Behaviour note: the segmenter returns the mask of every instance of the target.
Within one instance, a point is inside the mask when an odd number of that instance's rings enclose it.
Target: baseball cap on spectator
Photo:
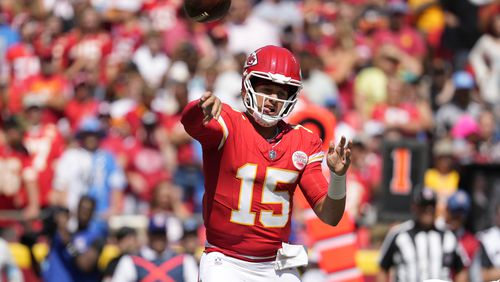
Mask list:
[[[126,12],[130,12],[134,13],[139,11],[142,5],[142,1],[140,0],[128,0],[126,1],[115,1],[111,2],[113,3],[111,7],[109,8],[113,8],[117,10]]]
[[[184,221],[183,226],[183,237],[185,237],[191,235],[197,235],[198,233],[199,223],[194,219],[188,219]]]
[[[370,6],[365,9],[362,13],[358,23],[359,27],[360,30],[366,31],[376,29],[382,27],[384,24],[384,18],[385,16],[381,9],[375,6]]]
[[[467,214],[470,210],[471,204],[470,198],[467,193],[461,190],[458,190],[448,198],[447,204],[447,208],[450,212],[454,214],[461,213]]]
[[[41,108],[45,106],[45,97],[41,95],[32,94],[28,94],[23,97],[23,105],[24,109],[37,108]]]
[[[134,235],[133,236],[137,235],[137,231],[133,228],[126,226],[124,226],[117,230],[115,234],[116,239],[119,241],[128,236]]]
[[[394,0],[389,2],[387,6],[387,11],[391,14],[406,14],[408,10],[408,6],[407,5],[404,1],[400,0]]]
[[[468,136],[479,133],[479,126],[477,122],[472,116],[468,115],[462,115],[452,128],[451,130],[451,134],[454,138],[461,139],[467,138]]]
[[[83,232],[75,235],[72,240],[70,245],[68,246],[68,250],[70,254],[74,256],[82,254],[86,252],[93,247],[99,250],[103,247],[103,245],[99,237],[99,235],[91,232]]]
[[[384,16],[384,14],[382,10],[378,7],[374,6],[369,6],[362,12],[361,16],[365,21],[372,22],[376,22],[380,20],[380,18]]]
[[[435,192],[430,189],[425,187],[421,188],[417,186],[414,190],[413,199],[413,203],[419,206],[426,206],[431,205],[435,206],[437,202],[437,196]]]
[[[84,73],[79,73],[74,77],[72,82],[75,88],[84,86],[88,86],[89,76],[88,74]]]
[[[158,116],[154,113],[150,111],[149,111],[145,113],[144,113],[141,118],[142,124],[145,126],[153,126],[157,124],[158,122]]]
[[[189,78],[189,71],[188,67],[186,63],[182,61],[177,61],[172,64],[168,74],[168,79],[175,82],[187,82]]]
[[[110,117],[111,113],[110,114],[111,109],[110,108],[110,104],[107,102],[101,102],[98,107],[98,111],[97,109],[98,115],[100,117]]]
[[[456,90],[469,90],[473,89],[475,84],[474,79],[471,74],[465,71],[458,71],[453,74],[452,78],[454,86]]]
[[[167,228],[167,217],[161,214],[155,214],[150,218],[148,226],[148,233],[151,234],[162,234],[166,236]]]
[[[453,156],[454,151],[453,144],[452,140],[445,138],[437,140],[434,144],[433,149],[433,153],[435,157]]]
[[[19,120],[20,119],[16,116],[7,116],[3,121],[3,128],[4,130],[15,129],[23,130],[24,129],[23,126]]]
[[[76,138],[79,139],[88,134],[93,134],[97,135],[102,138],[105,134],[105,132],[100,121],[97,118],[93,117],[88,117],[83,119],[83,120],[79,125],[76,132]]]
[[[363,132],[367,138],[368,137],[371,138],[371,137],[375,137],[382,136],[384,132],[384,124],[378,121],[374,120],[369,120],[365,122],[363,126]]]

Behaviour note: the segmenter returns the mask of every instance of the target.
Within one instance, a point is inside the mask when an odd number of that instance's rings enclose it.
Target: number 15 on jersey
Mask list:
[[[261,202],[263,204],[281,204],[281,214],[276,214],[271,210],[260,210],[259,220],[264,227],[273,228],[280,228],[285,226],[289,220],[290,208],[290,195],[288,191],[276,191],[278,183],[289,184],[296,183],[299,173],[296,171],[267,167],[266,174],[263,183]],[[256,221],[256,212],[251,211],[251,205],[253,201],[254,184],[257,173],[258,164],[247,163],[238,169],[236,177],[241,180],[238,202],[238,209],[231,212],[231,222],[243,225],[255,225]]]

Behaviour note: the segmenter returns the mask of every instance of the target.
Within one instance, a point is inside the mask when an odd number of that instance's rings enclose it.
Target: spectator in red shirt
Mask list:
[[[32,160],[27,150],[22,143],[23,137],[23,130],[20,123],[17,118],[11,117],[4,121],[3,126],[4,143],[0,145],[0,209],[14,211],[18,212],[19,209],[23,209],[23,217],[29,219],[36,218],[39,214],[39,193],[36,178],[36,173],[32,167]],[[0,222],[1,225],[6,222]]]
[[[405,99],[405,83],[395,78],[390,78],[388,82],[387,93],[387,98],[386,102],[375,105],[372,115],[373,119],[384,124],[386,133],[394,134],[395,137],[401,137],[401,135],[413,136],[421,130],[419,111],[416,106],[412,103],[407,102]]]
[[[423,58],[425,54],[425,43],[423,39],[416,29],[411,26],[407,23],[407,14],[408,8],[405,2],[401,0],[392,0],[387,6],[388,17],[389,21],[388,28],[378,30],[374,36],[375,46],[379,46],[382,44],[392,44],[396,46],[407,54],[419,59]]]
[[[147,24],[148,23],[152,30],[162,32],[170,28],[172,28],[177,21],[178,14],[177,12],[181,5],[181,1],[161,0],[143,0],[142,12],[147,20]]]
[[[62,40],[66,35],[63,30],[63,23],[62,19],[56,16],[52,15],[46,19],[44,26],[34,42],[34,47],[37,55],[41,57],[53,57],[58,59],[62,59],[64,49],[64,45],[61,45],[64,40]]]
[[[347,175],[347,180],[349,181],[348,196],[349,199],[346,203],[346,210],[350,213],[348,214],[356,220],[361,219],[367,206],[371,200],[373,186],[371,186],[373,177],[367,162],[367,153],[365,145],[363,144],[361,140],[353,140],[351,169]]]
[[[75,81],[74,90],[74,95],[68,103],[65,109],[65,115],[69,122],[71,128],[74,132],[77,127],[86,117],[93,116],[97,115],[99,105],[99,101],[92,96],[91,87],[86,79],[82,78]]]
[[[37,74],[40,70],[40,62],[34,51],[32,43],[35,37],[37,30],[37,26],[35,22],[30,20],[22,24],[20,28],[21,41],[10,46],[5,54],[6,60],[10,67],[10,82],[21,82],[33,75]]]
[[[71,63],[66,72],[70,78],[82,70],[97,65],[101,67],[101,74],[100,76],[103,80],[105,76],[105,69],[107,57],[112,49],[112,43],[110,35],[102,30],[101,18],[97,11],[91,8],[86,8],[81,13],[78,23],[78,28],[74,31],[76,35],[77,41],[68,48],[66,53]]]
[[[144,31],[142,26],[140,20],[134,10],[128,10],[124,7],[120,8],[115,8],[109,11],[106,16],[112,25],[111,29],[112,45],[112,49],[109,58],[108,67],[120,69],[125,64],[132,59],[134,53],[143,42]]]
[[[61,118],[70,96],[71,91],[69,83],[61,73],[57,72],[52,57],[43,57],[41,60],[41,72],[37,75],[33,76],[26,81],[26,85],[27,87],[25,95],[33,95],[38,96],[44,103],[44,114],[43,118],[45,122],[56,123],[59,118]]]
[[[153,188],[163,181],[170,179],[171,176],[165,162],[165,153],[162,149],[161,142],[158,134],[159,130],[164,130],[159,127],[159,121],[157,115],[151,112],[146,112],[141,119],[141,124],[137,131],[137,141],[136,145],[129,153],[129,159],[126,170],[126,173],[132,193],[136,196],[138,204],[136,206],[143,206],[151,200],[153,196]]]
[[[40,207],[47,207],[49,204],[49,199],[52,189],[52,183],[54,175],[54,168],[58,159],[61,155],[65,147],[65,142],[58,128],[52,123],[42,123],[43,107],[43,103],[34,97],[27,97],[24,101],[24,111],[26,122],[26,131],[24,135],[24,143],[28,151],[33,158],[32,167],[36,172],[37,176],[40,198]]]

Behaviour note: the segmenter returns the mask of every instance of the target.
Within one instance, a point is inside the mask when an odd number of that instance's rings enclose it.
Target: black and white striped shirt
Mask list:
[[[500,227],[495,226],[478,233],[478,237],[480,242],[481,250],[481,266],[484,268],[500,268]]]
[[[436,229],[424,230],[419,228],[414,221],[410,220],[393,227],[389,232],[385,239],[380,251],[380,265],[383,270],[388,271],[393,267],[395,271],[395,276],[393,281],[418,282],[428,279],[436,279],[451,280],[452,273],[460,272],[468,263],[463,251],[459,246],[456,236],[450,231],[444,231]]]

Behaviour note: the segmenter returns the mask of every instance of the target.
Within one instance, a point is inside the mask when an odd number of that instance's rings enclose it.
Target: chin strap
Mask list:
[[[254,111],[253,111],[252,115],[255,121],[260,125],[264,127],[269,127],[273,126],[277,124],[279,120],[270,119],[266,119],[265,115],[262,115]]]

